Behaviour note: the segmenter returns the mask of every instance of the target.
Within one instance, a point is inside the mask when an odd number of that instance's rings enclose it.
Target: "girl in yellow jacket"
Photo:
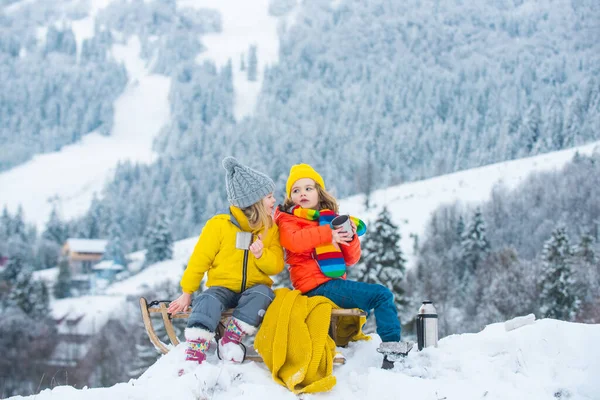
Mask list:
[[[283,253],[279,240],[279,232],[271,217],[276,202],[273,193],[275,186],[273,181],[265,175],[241,164],[231,156],[223,159],[223,165],[226,170],[226,184],[228,200],[231,204],[227,213],[214,215],[205,225],[181,280],[183,294],[169,305],[168,312],[174,313],[186,310],[192,302],[192,295],[200,286],[203,277],[207,272],[207,288],[194,299],[191,313],[185,333],[187,345],[186,360],[201,363],[206,359],[206,353],[214,336],[223,310],[230,308],[236,308],[218,345],[221,357],[226,360],[241,362],[245,355],[240,343],[244,334],[254,334],[274,296],[271,286],[273,282],[269,276],[281,272],[284,266]]]

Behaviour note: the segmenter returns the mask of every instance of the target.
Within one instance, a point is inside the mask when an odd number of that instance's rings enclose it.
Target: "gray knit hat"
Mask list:
[[[266,196],[274,191],[275,187],[273,180],[264,174],[241,164],[234,157],[227,157],[223,159],[222,164],[226,171],[226,187],[228,200],[231,204],[240,208],[246,208],[259,201]]]

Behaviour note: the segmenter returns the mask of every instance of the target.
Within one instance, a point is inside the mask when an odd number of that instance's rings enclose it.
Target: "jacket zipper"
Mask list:
[[[241,290],[240,294],[244,292],[246,287],[247,273],[248,254],[249,250],[244,250],[243,265],[243,274],[241,286]]]

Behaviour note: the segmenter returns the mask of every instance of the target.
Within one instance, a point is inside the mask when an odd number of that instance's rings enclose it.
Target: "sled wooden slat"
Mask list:
[[[158,350],[159,350],[164,354],[168,353],[169,349],[158,337],[153,327],[150,315],[148,309],[146,299],[142,297],[140,300],[140,307],[142,315],[145,328],[150,340]]]
[[[173,345],[176,346],[179,344],[179,341],[173,326],[171,322],[169,313],[168,312],[168,308],[166,303],[162,302],[160,305],[160,310],[167,334]]]
[[[150,308],[146,299],[142,296],[140,299],[140,307],[145,328],[150,340],[160,352],[164,354],[168,353],[170,349],[168,345],[161,341],[155,331],[152,323],[151,314],[160,314],[168,336],[173,346],[177,346],[180,342],[178,338],[172,323],[172,319],[184,319],[189,317],[191,313],[191,307],[185,312],[173,314],[168,314],[168,305],[169,301],[152,301]],[[366,316],[365,312],[354,309],[333,309],[331,313],[330,335],[335,339],[337,334],[337,321],[339,317],[348,316]],[[247,360],[259,362],[263,362],[262,358],[254,352],[245,356]],[[221,315],[221,319],[224,323],[233,313],[234,309],[227,309]],[[334,364],[344,364],[346,359],[337,356],[333,360]]]

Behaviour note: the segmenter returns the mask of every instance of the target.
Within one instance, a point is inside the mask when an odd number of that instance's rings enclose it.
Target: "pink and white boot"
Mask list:
[[[202,363],[206,360],[206,353],[210,347],[210,343],[214,337],[214,333],[212,333],[207,330],[200,328],[185,328],[185,334],[187,349],[185,350],[186,358],[186,368],[180,370],[178,375],[182,375],[186,372],[185,370]]]
[[[240,363],[244,360],[245,354],[245,349],[242,343],[242,339],[244,335],[252,335],[257,332],[257,328],[242,321],[236,318],[232,317],[228,323],[222,338],[218,341],[220,357],[224,360]]]

